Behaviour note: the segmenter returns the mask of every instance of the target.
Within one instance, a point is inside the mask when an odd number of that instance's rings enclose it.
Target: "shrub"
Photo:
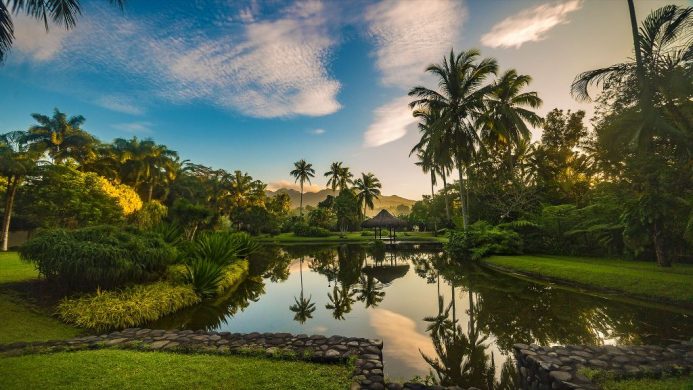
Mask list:
[[[320,227],[312,226],[302,223],[294,225],[293,231],[296,236],[307,237],[325,237],[330,236],[333,234],[328,230]]]
[[[219,284],[217,288],[217,294],[220,295],[230,290],[235,287],[247,277],[249,269],[249,264],[247,260],[241,260],[234,263],[224,268],[223,277]]]
[[[183,239],[183,230],[178,224],[174,223],[161,223],[154,226],[149,230],[161,236],[164,241],[171,245],[176,246],[180,244]]]
[[[176,251],[155,234],[107,226],[100,226],[75,230],[54,229],[41,231],[34,237],[25,243],[20,250],[22,259],[35,264],[40,274],[51,280],[57,280],[70,289],[79,289],[112,288],[127,284],[154,280],[160,277],[166,271],[167,267],[176,257]]]
[[[184,280],[191,285],[196,294],[203,298],[209,298],[216,295],[225,275],[224,272],[226,268],[222,265],[209,260],[201,259],[193,259],[187,266],[187,273]]]
[[[94,294],[72,299],[64,299],[58,306],[58,314],[66,322],[80,327],[103,331],[139,326],[198,303],[200,299],[189,285],[175,286],[165,282],[159,282],[153,284],[136,286],[118,291],[103,291],[99,290]]]
[[[162,223],[163,219],[168,215],[168,208],[157,200],[153,200],[145,203],[140,209],[133,213],[130,219],[141,229],[150,229]]]
[[[259,244],[246,233],[231,233],[213,232],[199,235],[190,249],[189,255],[193,259],[201,259],[210,261],[221,266],[228,265],[238,259],[247,257],[258,249]]]
[[[481,221],[469,226],[468,230],[460,231],[449,231],[448,235],[449,241],[446,245],[446,250],[451,257],[458,260],[463,260],[467,259],[476,260],[495,254],[520,254],[522,250],[522,240],[519,234],[514,231],[492,226],[485,222]]]

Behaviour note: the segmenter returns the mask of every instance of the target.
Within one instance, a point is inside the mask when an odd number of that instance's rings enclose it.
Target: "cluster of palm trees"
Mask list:
[[[353,179],[354,175],[350,171],[349,167],[343,166],[343,162],[333,162],[328,171],[323,174],[328,178],[327,187],[334,191],[353,191],[357,198],[360,210],[363,210],[362,218],[366,216],[367,209],[374,209],[374,200],[380,198],[382,186],[378,178],[372,173],[362,173],[360,178]],[[311,183],[311,178],[315,178],[315,171],[311,163],[307,163],[304,158],[294,163],[294,169],[289,173],[300,186],[300,214],[303,215],[303,204],[304,182]]]
[[[418,165],[427,173],[431,174],[432,197],[437,177],[442,177],[447,219],[451,218],[446,189],[448,176],[455,168],[459,176],[460,209],[465,227],[468,223],[468,206],[466,200],[466,179],[471,173],[474,163],[485,154],[503,152],[507,157],[508,165],[512,165],[512,150],[531,136],[530,127],[541,124],[541,118],[532,110],[539,107],[542,102],[537,93],[524,91],[531,81],[531,76],[518,74],[515,70],[508,70],[495,79],[491,79],[498,74],[498,64],[494,58],[481,58],[478,50],[473,49],[455,54],[454,50],[439,63],[428,66],[426,70],[438,79],[437,88],[418,86],[411,89],[409,93],[414,99],[410,104],[414,116],[419,119],[420,140],[412,149],[410,154],[416,153],[419,159]]]

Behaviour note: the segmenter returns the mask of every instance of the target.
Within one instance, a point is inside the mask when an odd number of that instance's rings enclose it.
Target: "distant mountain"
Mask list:
[[[411,208],[416,201],[408,199],[395,195],[382,195],[374,201],[374,209],[367,211],[368,216],[373,216],[383,209],[386,209],[394,215],[399,214],[396,207],[403,205]],[[317,207],[318,203],[326,199],[328,195],[336,196],[338,193],[329,189],[324,189],[317,192],[305,192],[303,195],[303,203],[304,207],[308,206]],[[292,208],[298,208],[300,203],[300,192],[293,189],[281,188],[274,191],[265,191],[270,197],[280,193],[284,193],[288,194],[291,200],[291,204]]]

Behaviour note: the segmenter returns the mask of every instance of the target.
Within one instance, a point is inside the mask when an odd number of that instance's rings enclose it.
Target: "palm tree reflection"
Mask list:
[[[304,259],[302,256],[299,261],[300,279],[300,283],[301,289],[299,298],[294,297],[295,304],[289,307],[290,310],[295,313],[294,320],[301,324],[305,323],[308,319],[312,318],[312,314],[316,309],[315,304],[311,302],[311,296],[307,299],[304,298],[304,293],[302,271],[302,266]]]

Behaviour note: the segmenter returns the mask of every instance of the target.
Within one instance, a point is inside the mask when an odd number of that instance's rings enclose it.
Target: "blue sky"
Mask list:
[[[15,17],[15,46],[0,71],[0,131],[24,129],[32,124],[31,112],[50,113],[55,106],[66,113],[86,116],[85,128],[106,142],[118,137],[151,137],[179,152],[182,158],[219,168],[245,171],[275,188],[292,184],[288,175],[292,162],[305,157],[319,173],[313,191],[325,185],[322,175],[332,161],[343,161],[356,173],[372,171],[383,181],[383,192],[417,199],[429,191],[428,176],[421,173],[407,154],[417,139],[415,124],[406,107],[408,89],[417,84],[433,85],[422,70],[450,50],[476,48],[499,61],[501,69],[514,68],[535,78],[531,87],[544,99],[541,115],[554,108],[593,110],[590,104],[575,102],[569,95],[569,84],[578,72],[619,62],[629,56],[631,44],[626,0],[488,1],[401,0],[397,1],[128,1],[124,14],[102,1],[83,1],[83,14],[76,29],[67,32],[56,26],[47,35],[40,25],[23,16]],[[672,2],[636,0],[638,15],[642,20],[650,10]]]

